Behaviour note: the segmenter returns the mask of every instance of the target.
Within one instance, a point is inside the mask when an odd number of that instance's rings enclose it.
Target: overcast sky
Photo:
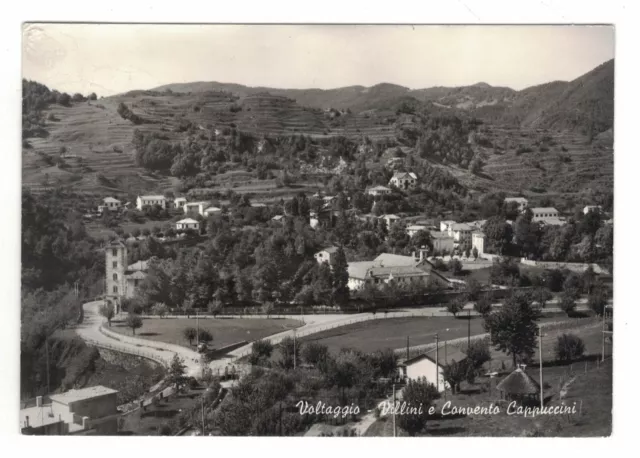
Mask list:
[[[382,82],[394,83],[416,89],[437,86],[460,86],[481,82],[518,89],[555,80],[571,80],[614,57],[614,31],[612,27],[566,26],[378,26],[160,25],[30,24],[23,28],[23,77],[41,82],[53,89],[69,92],[95,93],[106,96],[134,89],[147,89],[170,83],[200,81],[214,81],[283,88],[333,88],[354,85],[370,86]]]

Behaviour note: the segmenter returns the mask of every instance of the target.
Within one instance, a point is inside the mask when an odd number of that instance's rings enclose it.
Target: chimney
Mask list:
[[[36,399],[36,407],[42,407],[43,403],[43,399],[42,396],[37,396]]]

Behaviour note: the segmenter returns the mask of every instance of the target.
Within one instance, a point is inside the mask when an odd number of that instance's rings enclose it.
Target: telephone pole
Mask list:
[[[604,362],[605,358],[605,350],[606,336],[607,334],[611,334],[614,332],[610,331],[606,331],[606,307],[603,311],[603,317],[602,338],[602,351],[601,362]]]
[[[396,386],[394,382],[393,387],[393,403],[392,407],[393,411],[392,410],[393,437],[396,437],[397,433],[396,428]]]
[[[199,343],[199,319],[198,310],[196,310],[196,350],[198,349]]]
[[[45,340],[46,361],[46,371],[47,391],[47,396],[50,392],[50,374],[49,359],[49,355],[48,336]]]
[[[542,359],[543,361],[542,352],[542,334],[540,328],[538,328],[539,332],[539,361],[540,383],[540,407],[542,410],[544,406],[543,381],[543,370]]]
[[[471,334],[470,325],[470,309],[468,309],[468,344],[467,348],[470,348],[470,338]]]
[[[439,393],[439,377],[440,379],[439,372],[439,357],[438,359],[439,345],[438,334],[435,335],[436,345],[436,388]]]
[[[406,358],[408,361],[409,357],[409,350],[410,346],[409,345],[409,336],[407,336],[406,351]]]
[[[295,371],[296,369],[296,362],[297,358],[296,351],[296,330],[294,327],[293,332],[293,365]]]
[[[204,411],[204,396],[205,395],[201,396],[201,414],[202,432],[202,436],[205,436],[205,430]]]

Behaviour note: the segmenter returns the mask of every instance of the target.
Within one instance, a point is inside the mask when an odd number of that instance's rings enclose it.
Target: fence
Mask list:
[[[519,261],[525,265],[544,268],[547,269],[566,269],[571,271],[580,273],[586,271],[590,266],[596,274],[608,274],[608,272],[597,264],[579,263],[555,262],[550,262],[530,260],[523,258]]]
[[[136,350],[131,349],[126,346],[112,345],[106,343],[83,337],[83,340],[90,345],[97,347],[128,354],[132,355],[146,358],[154,361],[161,364],[166,368],[170,367],[168,361],[158,356],[148,352]]]

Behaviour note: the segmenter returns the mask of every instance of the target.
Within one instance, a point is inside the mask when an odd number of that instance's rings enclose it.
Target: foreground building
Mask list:
[[[421,250],[417,256],[406,256],[384,253],[380,255],[372,261],[348,262],[348,286],[350,290],[355,291],[362,289],[367,284],[380,286],[392,282],[399,284],[419,283],[425,285],[430,283],[439,288],[446,288],[450,287],[451,282],[435,270],[434,266],[426,260],[426,250]]]
[[[371,188],[370,188],[366,191],[368,195],[374,196],[378,196],[387,195],[391,193],[392,192],[390,188],[383,186],[376,186]]]
[[[400,363],[398,367],[400,376],[408,380],[418,380],[424,378],[429,382],[436,386],[439,392],[443,392],[445,389],[450,390],[451,388],[444,378],[444,366],[453,362],[459,363],[467,358],[463,352],[451,349],[446,355],[442,349],[437,353],[435,349]]]
[[[99,385],[77,390],[73,389],[64,393],[51,395],[49,404],[44,404],[41,396],[36,399],[36,406],[20,410],[20,425],[22,434],[33,435],[61,435],[79,433],[93,429],[97,435],[116,434],[118,430],[117,391],[103,386]]]

